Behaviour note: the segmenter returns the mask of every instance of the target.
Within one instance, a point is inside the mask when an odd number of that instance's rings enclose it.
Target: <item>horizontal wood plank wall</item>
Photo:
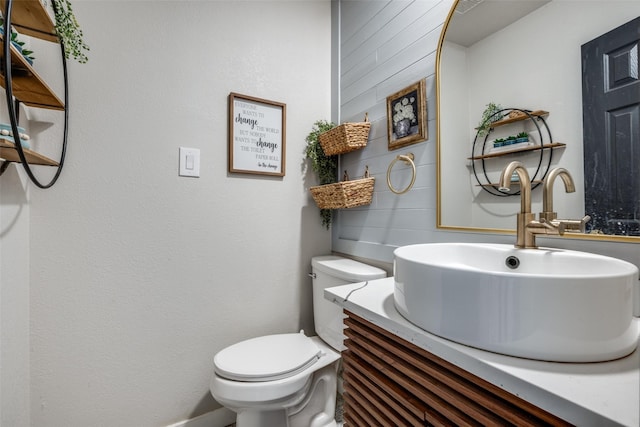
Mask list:
[[[367,148],[341,156],[341,170],[347,170],[352,178],[362,175],[367,165],[372,176],[376,178],[372,205],[336,211],[333,229],[332,250],[361,257],[391,262],[393,249],[402,245],[432,241],[436,232],[436,182],[435,61],[437,45],[442,27],[454,0],[386,1],[345,1],[340,1],[340,77],[339,122],[362,121],[366,112],[372,124]],[[428,114],[427,120],[428,137],[426,141],[392,151],[388,150],[386,111],[386,98],[422,79],[426,79]],[[409,153],[415,154],[416,178],[414,186],[408,193],[400,196],[391,192],[387,186],[386,175],[389,165],[397,155]],[[411,168],[402,162],[396,162],[391,174],[394,187],[405,188],[411,181]]]
[[[345,345],[348,349],[343,353],[345,389],[345,420],[350,427],[442,425],[478,426],[497,425],[534,426],[570,426],[565,421],[483,380],[347,311]]]

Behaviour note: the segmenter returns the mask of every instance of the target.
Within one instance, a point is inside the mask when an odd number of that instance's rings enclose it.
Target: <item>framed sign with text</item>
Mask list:
[[[229,94],[229,140],[228,165],[230,173],[242,173],[281,176],[285,176],[286,110],[286,104],[234,93]]]

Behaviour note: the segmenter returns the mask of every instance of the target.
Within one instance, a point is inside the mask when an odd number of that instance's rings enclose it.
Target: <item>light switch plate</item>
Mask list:
[[[179,149],[179,176],[190,177],[200,177],[200,149],[181,147]]]

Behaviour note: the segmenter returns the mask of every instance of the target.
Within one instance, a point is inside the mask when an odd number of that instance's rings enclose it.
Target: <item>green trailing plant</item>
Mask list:
[[[319,120],[314,123],[312,130],[306,138],[307,145],[305,150],[306,156],[310,161],[312,169],[317,175],[319,184],[323,185],[337,182],[338,166],[338,155],[326,156],[320,144],[318,137],[321,134],[335,127],[335,124],[324,120]],[[331,209],[320,209],[320,215],[322,219],[322,223],[328,230],[331,224],[333,213]]]
[[[490,102],[486,107],[482,114],[481,119],[478,125],[478,136],[483,137],[487,135],[491,127],[491,124],[503,118],[505,116],[499,113],[502,109],[501,105]]]
[[[60,38],[64,46],[66,60],[67,59],[73,58],[80,63],[85,63],[89,60],[86,54],[90,49],[83,39],[83,33],[75,16],[71,4],[69,0],[53,0],[53,5],[55,20],[56,33]]]

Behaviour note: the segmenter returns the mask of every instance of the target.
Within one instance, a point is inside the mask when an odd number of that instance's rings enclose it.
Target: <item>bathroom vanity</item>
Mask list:
[[[501,355],[458,344],[428,333],[405,320],[396,310],[393,297],[394,281],[393,277],[325,289],[325,297],[342,307],[346,314],[346,350],[343,354],[345,390],[345,419],[349,425],[376,425],[383,420],[391,425],[416,425],[445,424],[468,425],[512,424],[519,425],[611,425],[636,426],[640,424],[640,350],[636,349],[631,355],[614,361],[595,363],[565,363],[545,362]]]

